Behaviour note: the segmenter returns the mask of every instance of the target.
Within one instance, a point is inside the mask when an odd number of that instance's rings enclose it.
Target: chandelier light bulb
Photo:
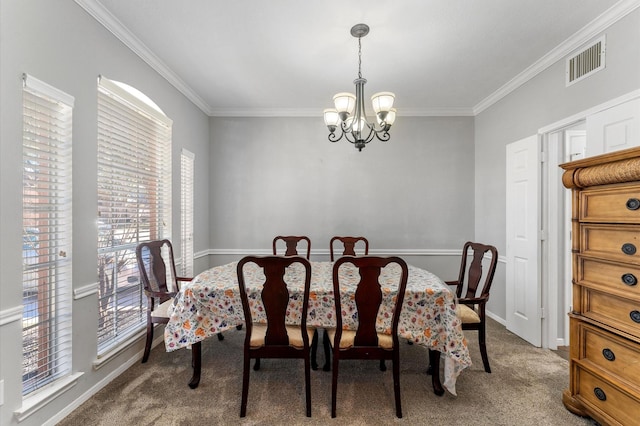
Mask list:
[[[337,110],[335,109],[330,108],[324,110],[324,119],[325,123],[329,128],[331,132],[335,131],[340,122],[340,118]],[[330,129],[333,128],[333,130]]]
[[[380,112],[388,112],[393,106],[395,95],[391,92],[378,92],[371,97],[373,108],[376,114]]]
[[[356,102],[356,96],[351,93],[342,92],[337,94],[333,97],[335,108],[343,121],[347,118],[346,117],[352,114],[355,108]]]

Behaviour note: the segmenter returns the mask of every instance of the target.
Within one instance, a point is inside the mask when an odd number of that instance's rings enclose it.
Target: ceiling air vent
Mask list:
[[[569,86],[591,75],[605,67],[605,35],[594,42],[593,44],[567,59],[566,64],[566,86]]]

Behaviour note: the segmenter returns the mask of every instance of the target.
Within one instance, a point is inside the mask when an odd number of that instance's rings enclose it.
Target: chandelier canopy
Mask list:
[[[364,101],[364,86],[367,80],[361,76],[361,38],[369,34],[369,27],[362,23],[351,27],[351,36],[358,38],[358,77],[354,81],[356,89],[356,94],[342,92],[335,95],[333,99],[335,108],[324,109],[324,120],[330,132],[328,138],[332,142],[336,142],[344,138],[351,143],[360,151],[375,137],[382,141],[388,141],[390,137],[389,130],[396,118],[396,110],[393,106],[395,95],[390,92],[380,92],[373,95],[371,99],[377,123],[370,123],[366,117]],[[335,132],[339,129],[339,135]]]

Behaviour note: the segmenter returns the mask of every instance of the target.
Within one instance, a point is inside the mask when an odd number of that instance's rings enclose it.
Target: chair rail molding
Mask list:
[[[88,284],[87,285],[73,289],[73,299],[76,300],[84,298],[94,294],[98,294],[98,282],[94,283]]]
[[[23,307],[24,306],[20,305],[15,307],[10,308],[0,311],[0,327],[5,325],[17,321],[21,321],[23,312]]]

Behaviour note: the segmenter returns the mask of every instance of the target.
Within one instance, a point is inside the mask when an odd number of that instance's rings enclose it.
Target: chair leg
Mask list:
[[[326,329],[324,330],[323,339],[323,344],[325,356],[325,363],[323,367],[323,371],[330,371],[331,369],[331,346],[329,340],[328,334]]]
[[[383,372],[387,370],[385,361],[384,359],[380,359],[380,371],[384,371]]]
[[[486,347],[486,337],[485,326],[483,322],[478,330],[479,336],[478,336],[480,351],[481,355],[485,372],[491,373]]]
[[[152,324],[149,320],[147,323],[146,338],[145,347],[143,357],[141,363],[146,363],[149,357],[152,343],[153,339],[154,329],[153,322]]]
[[[260,358],[256,358],[255,360],[254,367],[253,366],[254,371],[258,371],[260,368],[261,363],[260,362]]]
[[[220,341],[224,340],[224,335],[222,333],[218,333],[217,336],[218,340]]]
[[[334,356],[333,361],[332,383],[331,406],[331,417],[334,418],[336,417],[336,412],[337,390],[337,381],[338,377],[339,363],[338,358]]]
[[[249,380],[250,362],[249,354],[245,351],[243,366],[243,380],[241,402],[241,406],[240,417],[246,417],[246,410],[248,395]]]
[[[317,328],[314,332],[311,344],[311,357],[310,361],[311,363],[311,367],[314,371],[318,369],[317,359],[318,337],[318,332]]]
[[[400,395],[399,364],[399,356],[395,353],[392,361],[393,363],[392,369],[393,371],[394,393],[395,395],[396,415],[398,418],[402,418],[401,399]]]
[[[310,360],[308,354],[305,358],[305,381],[306,403],[306,416],[311,418],[311,402],[310,369]]]

